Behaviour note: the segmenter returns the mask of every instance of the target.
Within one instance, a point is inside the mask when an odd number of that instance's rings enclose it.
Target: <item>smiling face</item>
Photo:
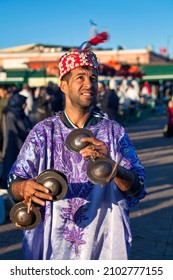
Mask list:
[[[69,106],[75,109],[80,110],[90,108],[94,103],[95,102],[98,89],[98,73],[96,69],[94,68],[84,67],[80,67],[75,69],[70,72],[69,79],[62,80],[60,86],[61,90],[64,92],[66,101],[66,107]]]

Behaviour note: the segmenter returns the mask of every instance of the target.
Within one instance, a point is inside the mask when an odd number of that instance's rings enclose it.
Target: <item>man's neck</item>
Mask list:
[[[75,127],[79,128],[83,128],[85,123],[88,118],[90,114],[90,111],[83,112],[75,111],[76,112],[70,111],[69,113],[69,110],[65,109],[64,112],[70,123],[71,122]]]

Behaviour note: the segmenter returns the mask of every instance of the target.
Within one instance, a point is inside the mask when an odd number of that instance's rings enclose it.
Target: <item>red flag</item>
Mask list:
[[[161,54],[163,54],[167,53],[167,49],[163,47],[162,46],[159,50]]]

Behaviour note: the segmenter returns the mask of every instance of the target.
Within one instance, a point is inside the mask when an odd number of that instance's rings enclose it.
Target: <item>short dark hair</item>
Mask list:
[[[64,81],[69,82],[70,76],[71,78],[71,72],[69,72],[64,76],[62,77],[62,81]]]

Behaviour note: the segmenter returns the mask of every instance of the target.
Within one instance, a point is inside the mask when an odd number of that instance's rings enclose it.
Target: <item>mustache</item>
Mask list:
[[[81,91],[81,93],[85,92],[86,93],[93,94],[93,90],[90,88],[85,88],[81,89],[80,93]]]

